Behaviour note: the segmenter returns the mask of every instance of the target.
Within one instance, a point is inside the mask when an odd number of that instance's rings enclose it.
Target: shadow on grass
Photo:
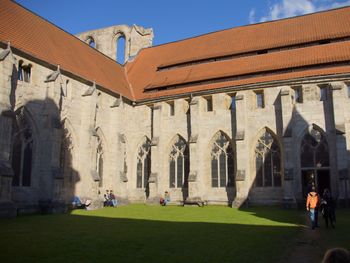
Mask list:
[[[148,219],[114,218],[100,217],[83,210],[77,214],[37,216],[28,216],[20,217],[14,220],[0,220],[0,242],[2,262],[134,262],[258,262],[275,262],[279,260],[285,251],[300,231],[299,227],[276,224],[272,222],[259,223],[255,225],[249,221],[242,223],[235,223],[234,218],[230,221],[217,223],[213,222],[173,222],[164,220],[156,221]],[[196,208],[189,208],[185,213],[194,213],[200,217]],[[249,210],[246,214],[252,213],[259,214],[262,210]],[[233,210],[227,208],[221,216],[225,216]],[[215,207],[211,212],[215,220]],[[276,217],[288,218],[285,214]],[[108,210],[102,210],[102,214],[110,212]],[[174,208],[176,215],[180,212]],[[200,213],[205,214],[204,208]]]

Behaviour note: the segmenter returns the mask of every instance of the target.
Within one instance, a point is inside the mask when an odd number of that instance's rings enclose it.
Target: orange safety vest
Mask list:
[[[306,209],[307,208],[314,209],[318,206],[319,200],[318,194],[315,192],[310,192],[307,197]]]

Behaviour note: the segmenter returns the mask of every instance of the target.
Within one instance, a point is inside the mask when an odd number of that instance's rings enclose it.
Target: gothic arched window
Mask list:
[[[150,141],[145,136],[145,138],[142,144],[139,148],[138,150],[137,161],[137,180],[136,185],[137,183],[137,188],[147,188],[149,176],[150,176],[151,166],[151,155],[150,148],[151,150]]]
[[[63,182],[65,186],[69,186],[73,183],[72,162],[72,141],[71,136],[67,129],[66,128],[63,130],[62,139],[60,153],[60,168],[63,175],[64,181],[65,182]]]
[[[220,132],[215,136],[211,151],[211,169],[212,187],[234,187],[234,166],[233,151],[232,146],[230,142],[222,132]]]
[[[273,186],[277,187],[281,186],[281,156],[280,149],[277,142],[274,138],[271,133],[266,130],[258,140],[257,145],[255,149],[255,153],[256,175],[255,186],[260,187],[266,187]]]
[[[100,138],[101,137],[97,137],[97,143],[96,160],[96,171],[99,177],[99,187],[103,187],[103,167],[104,169],[103,162],[103,151],[102,142]]]
[[[12,182],[13,186],[30,186],[31,184],[32,163],[33,147],[33,143],[32,130],[29,124],[26,119],[23,107],[16,115],[16,119],[13,123],[13,144],[11,160],[14,173],[14,177]]]
[[[306,133],[302,141],[301,148],[301,168],[328,167],[329,165],[329,151],[327,142],[325,136],[318,129],[312,128],[310,132]]]
[[[187,187],[188,185],[189,162],[189,154],[188,147],[184,139],[179,136],[177,136],[174,143],[171,148],[169,156],[169,188],[178,188]]]

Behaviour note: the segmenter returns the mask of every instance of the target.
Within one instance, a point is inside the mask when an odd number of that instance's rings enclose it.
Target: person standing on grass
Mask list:
[[[319,203],[319,197],[315,189],[315,187],[312,187],[312,189],[310,193],[308,193],[307,197],[306,208],[308,212],[309,210],[311,222],[311,228],[314,229],[317,227],[317,218],[318,216],[317,211]]]
[[[335,207],[333,199],[329,190],[326,188],[324,191],[321,202],[320,206],[322,214],[326,224],[327,229],[328,227],[328,222],[329,220],[332,227],[333,228],[335,228]]]

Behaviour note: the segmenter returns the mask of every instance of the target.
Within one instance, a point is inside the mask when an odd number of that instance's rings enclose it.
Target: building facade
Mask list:
[[[172,202],[199,200],[238,207],[247,202],[254,204],[283,204],[294,206],[303,201],[310,185],[314,184],[321,193],[327,187],[341,204],[349,200],[350,129],[350,7],[293,18],[225,30],[173,43],[152,47],[153,31],[139,26],[117,26],[83,33],[74,37],[11,1],[5,1],[0,10],[1,30],[0,37],[0,215],[5,216],[42,211],[64,211],[74,196],[93,200],[92,207],[100,208],[105,190],[113,190],[121,203],[137,202],[156,203],[166,190],[170,192]],[[120,37],[125,38],[125,63],[122,67],[115,61]]]

